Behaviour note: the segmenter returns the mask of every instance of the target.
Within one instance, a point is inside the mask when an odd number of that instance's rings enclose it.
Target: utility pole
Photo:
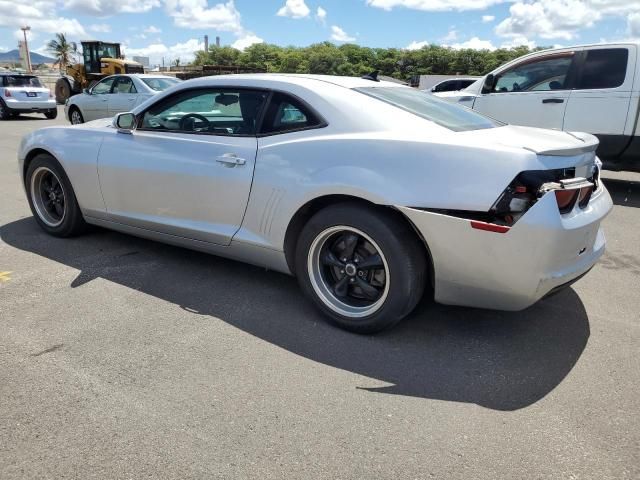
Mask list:
[[[29,46],[28,47],[27,33],[31,28],[30,26],[26,25],[21,27],[22,32],[23,30],[24,38],[25,51],[27,72],[32,74],[32,68],[31,64]]]

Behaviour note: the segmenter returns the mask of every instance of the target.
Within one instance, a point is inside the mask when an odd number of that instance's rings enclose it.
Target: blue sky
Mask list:
[[[303,46],[327,40],[337,43],[351,42],[372,47],[418,48],[425,43],[443,44],[456,48],[498,48],[523,44],[531,46],[561,45],[640,38],[640,0],[36,0],[29,2],[21,0],[0,0],[0,50],[15,49],[20,34],[19,25],[28,24],[32,27],[30,45],[32,50],[45,54],[44,45],[56,32],[64,31],[73,40],[91,38],[118,41],[124,44],[126,55],[149,55],[154,63],[179,58],[189,62],[193,51],[202,48],[202,36],[207,33],[212,43],[218,34],[224,43],[241,49],[256,42]]]

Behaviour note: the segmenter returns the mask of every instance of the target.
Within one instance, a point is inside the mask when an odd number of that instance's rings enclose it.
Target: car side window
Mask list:
[[[179,92],[159,103],[150,107],[144,114],[139,128],[143,130],[158,131],[165,131],[225,135],[255,135],[258,120],[267,97],[267,93],[259,91],[224,89],[203,89]]]
[[[92,88],[91,93],[94,94],[105,94],[110,93],[114,82],[117,77],[110,77],[101,81]]]
[[[137,93],[134,83],[130,77],[119,77],[112,93],[125,93],[123,94]]]
[[[609,49],[596,49],[587,51],[586,56],[578,84],[577,89],[590,89],[613,88],[621,86],[624,82],[626,77],[628,60],[628,49],[624,48],[613,48]]]
[[[260,134],[281,133],[319,126],[322,124],[321,120],[307,107],[300,101],[291,96],[279,92],[275,92],[272,97],[267,109]]]
[[[559,90],[566,89],[565,83],[572,63],[573,55],[568,55],[564,56],[558,56],[551,58],[544,58],[524,63],[516,66],[498,76],[494,88],[494,93]]]

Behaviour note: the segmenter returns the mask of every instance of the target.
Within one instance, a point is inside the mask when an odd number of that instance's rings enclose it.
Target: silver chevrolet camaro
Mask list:
[[[426,290],[440,303],[520,311],[585,274],[604,252],[605,240],[600,225],[612,206],[610,195],[599,180],[599,161],[595,155],[598,140],[591,135],[505,125],[408,87],[376,80],[375,74],[362,78],[301,75],[258,74],[211,77],[184,82],[157,95],[125,114],[80,125],[40,129],[24,137],[19,153],[19,164],[30,207],[38,223],[47,233],[64,237],[79,234],[88,223],[228,257],[296,275],[303,292],[335,323],[355,332],[375,332],[395,324],[412,311]]]

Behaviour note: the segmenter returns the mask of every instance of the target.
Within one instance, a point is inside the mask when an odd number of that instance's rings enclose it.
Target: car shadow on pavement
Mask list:
[[[610,194],[615,205],[640,208],[640,183],[637,182],[619,179],[614,179],[608,178],[602,180]]]
[[[69,287],[77,288],[99,277],[178,305],[191,315],[214,316],[250,334],[308,359],[383,382],[379,387],[371,388],[372,381],[363,381],[360,388],[372,392],[477,404],[495,410],[515,410],[531,405],[552,391],[572,369],[586,346],[590,333],[587,312],[576,293],[569,288],[522,312],[502,312],[435,305],[426,299],[411,316],[393,329],[375,336],[358,336],[330,326],[309,302],[303,298],[294,278],[241,263],[99,229],[78,238],[68,239],[53,238],[42,232],[31,217],[0,226],[0,237],[6,244],[81,270]]]

